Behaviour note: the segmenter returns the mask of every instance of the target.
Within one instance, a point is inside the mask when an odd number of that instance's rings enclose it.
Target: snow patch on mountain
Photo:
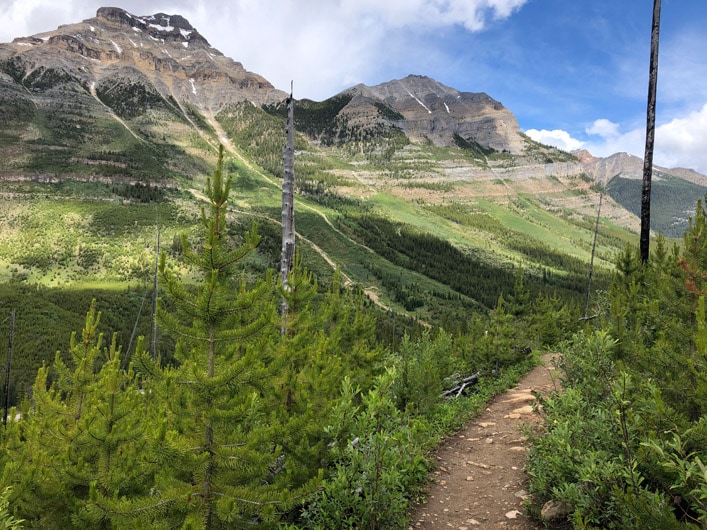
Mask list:
[[[432,114],[432,111],[419,99],[415,96],[408,90],[406,88],[407,93],[425,109],[430,114]]]

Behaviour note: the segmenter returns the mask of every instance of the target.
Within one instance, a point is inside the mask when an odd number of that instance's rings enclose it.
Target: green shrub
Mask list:
[[[394,383],[394,393],[398,409],[416,414],[429,415],[436,409],[436,405],[442,400],[443,384],[445,379],[454,373],[455,368],[461,368],[452,355],[452,341],[450,336],[442,331],[434,340],[430,337],[429,332],[425,332],[419,340],[413,341],[405,336],[399,350],[398,366],[399,376]]]
[[[419,422],[400,412],[396,406],[392,390],[397,373],[392,369],[377,379],[374,389],[361,396],[348,379],[344,381],[341,401],[334,413],[334,421],[327,431],[334,440],[332,451],[336,467],[330,478],[303,513],[304,527],[324,529],[404,528],[411,484],[422,484],[427,474],[428,468],[424,454],[424,430]]]

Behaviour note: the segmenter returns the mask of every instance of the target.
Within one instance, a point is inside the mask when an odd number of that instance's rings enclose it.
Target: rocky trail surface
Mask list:
[[[484,413],[477,417],[462,431],[448,438],[434,453],[437,465],[425,499],[415,507],[410,529],[446,529],[462,530],[491,529],[534,530],[541,527],[525,515],[524,502],[528,495],[526,489],[527,477],[524,468],[528,444],[522,433],[524,427],[540,423],[540,416],[533,406],[536,401],[535,393],[545,394],[560,384],[552,377],[554,356],[546,355],[540,364],[523,377],[515,387],[493,399]]]

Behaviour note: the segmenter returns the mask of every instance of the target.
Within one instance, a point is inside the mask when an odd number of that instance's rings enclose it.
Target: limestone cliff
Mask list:
[[[371,87],[360,84],[343,93],[353,97],[349,104],[341,111],[341,115],[355,121],[376,119],[386,121],[398,127],[414,141],[428,140],[438,145],[452,145],[460,140],[477,143],[485,148],[521,155],[526,145],[515,116],[499,102],[484,93],[462,92],[444,85],[426,76],[411,75],[403,79],[391,81]],[[380,113],[380,104],[385,105],[392,113]]]
[[[148,83],[163,97],[187,102],[199,109],[216,112],[225,105],[246,99],[258,105],[282,100],[287,94],[276,89],[262,76],[245,70],[242,64],[234,61],[209,45],[208,41],[182,16],[159,13],[148,16],[135,16],[119,8],[106,7],[98,9],[96,17],[74,24],[64,25],[55,30],[28,37],[17,38],[10,44],[0,44],[0,62],[5,64],[3,69],[25,85],[51,70],[55,79],[57,75],[75,80],[85,87],[109,86],[121,81]]]

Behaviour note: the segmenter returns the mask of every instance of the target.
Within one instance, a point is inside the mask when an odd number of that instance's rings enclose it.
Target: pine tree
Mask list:
[[[226,213],[231,181],[223,175],[223,152],[221,148],[213,177],[207,180],[208,214],[202,208],[202,221],[205,237],[200,250],[193,250],[183,237],[183,259],[202,276],[195,286],[188,285],[172,272],[163,253],[160,264],[160,273],[168,300],[158,312],[162,328],[177,339],[175,357],[180,366],[164,370],[162,391],[169,405],[168,415],[182,459],[168,463],[156,484],[163,498],[175,499],[169,516],[184,521],[184,528],[232,528],[266,525],[277,518],[277,511],[286,510],[296,492],[288,489],[285,476],[277,472],[284,457],[281,446],[274,438],[279,414],[273,391],[276,377],[287,362],[287,355],[277,355],[273,345],[273,332],[277,330],[277,305],[271,276],[249,284],[242,270],[243,259],[258,246],[259,238],[255,225],[246,235],[243,244],[233,248],[227,236]]]
[[[278,348],[288,360],[281,382],[276,388],[281,416],[278,422],[280,429],[278,437],[287,458],[285,471],[290,477],[294,484],[301,486],[314,485],[319,479],[327,451],[323,433],[328,421],[332,402],[339,397],[340,382],[343,377],[343,368],[338,352],[328,351],[325,347],[325,338],[322,332],[322,314],[315,301],[317,293],[317,283],[312,274],[303,267],[300,256],[296,252],[286,287],[280,284],[279,294],[286,303],[282,326],[287,332],[280,337]]]
[[[302,265],[300,258],[296,253],[293,267],[288,276],[287,289],[280,288],[280,295],[287,301],[287,312],[284,316],[284,325],[288,332],[280,337],[279,348],[289,361],[281,385],[277,386],[281,414],[279,439],[288,458],[283,469],[291,478],[293,484],[310,492],[321,476],[321,470],[331,464],[327,444],[332,441],[324,433],[332,420],[332,415],[341,398],[341,383],[345,377],[350,377],[364,388],[369,388],[373,380],[367,380],[364,375],[373,375],[379,366],[383,353],[375,340],[375,321],[370,311],[364,306],[362,294],[341,289],[341,274],[335,273],[332,283],[324,297],[317,297],[317,285],[311,274]]]
[[[513,316],[509,312],[503,295],[499,296],[496,308],[489,313],[487,325],[488,326],[478,343],[478,356],[483,368],[496,368],[508,366],[517,360],[517,355],[514,350],[515,334],[513,322]]]
[[[355,384],[359,384],[364,389],[370,388],[371,381],[366,379],[382,373],[383,349],[376,341],[376,322],[374,314],[366,306],[368,299],[363,293],[342,287],[341,274],[337,269],[325,297],[325,301],[320,309],[322,326],[326,339],[326,349],[339,355],[347,373]]]
[[[155,468],[149,462],[146,401],[133,370],[120,370],[121,358],[115,335],[109,347],[103,348],[103,337],[98,331],[100,316],[93,302],[87,314],[85,326],[79,339],[73,333],[67,362],[58,351],[52,367],[42,367],[39,371],[33,389],[33,403],[23,411],[22,420],[13,425],[5,445],[10,463],[4,468],[3,485],[14,484],[13,503],[30,525],[43,528],[110,528],[109,517],[93,504],[96,495],[108,498],[147,495]],[[50,373],[55,374],[56,382],[49,383]]]

